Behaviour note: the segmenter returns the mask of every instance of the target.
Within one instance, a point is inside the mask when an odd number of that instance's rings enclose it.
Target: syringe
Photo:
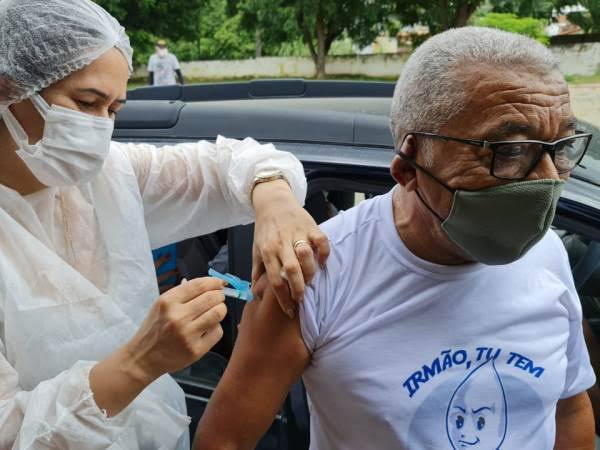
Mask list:
[[[209,268],[208,274],[212,277],[218,278],[225,281],[234,288],[223,288],[223,291],[226,296],[248,302],[253,300],[253,295],[251,291],[251,284],[231,274],[222,274],[211,268]]]
[[[225,296],[229,297],[234,298],[248,302],[253,300],[253,296],[251,291],[241,291],[237,289],[229,288],[226,287],[222,289],[225,295]]]

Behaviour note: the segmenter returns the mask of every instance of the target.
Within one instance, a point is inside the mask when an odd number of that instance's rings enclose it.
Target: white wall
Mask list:
[[[311,57],[266,57],[257,59],[237,60],[221,60],[188,62],[180,64],[185,77],[211,79],[254,77],[289,77],[310,78],[315,76],[315,66]],[[407,54],[383,54],[379,55],[328,57],[326,69],[329,75],[359,75],[371,77],[396,77],[400,74],[402,67],[408,56]],[[140,68],[135,72],[134,77],[144,77],[148,74],[145,68]]]
[[[594,75],[600,72],[600,41],[593,43],[586,43],[552,46],[551,49],[556,56],[560,58],[561,62],[561,70],[566,75]]]
[[[287,77],[310,78],[315,76],[315,67],[313,61],[310,57],[265,57],[256,59],[199,61],[182,63],[182,71],[186,77],[209,79],[267,77]],[[334,56],[328,58],[326,69],[329,75],[353,75],[373,77],[386,77],[393,78],[398,77],[409,54],[404,52],[399,54],[386,54],[351,56]],[[554,46],[550,48],[561,60],[561,70],[567,75],[593,75],[600,72],[600,43],[586,43],[567,45]],[[145,68],[140,68],[135,73],[134,77],[146,77],[147,73]]]

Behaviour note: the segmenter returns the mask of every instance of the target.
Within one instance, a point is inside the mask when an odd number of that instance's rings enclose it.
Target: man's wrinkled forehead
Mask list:
[[[536,73],[525,68],[518,69],[504,69],[492,71],[484,67],[461,70],[467,95],[464,109],[451,122],[460,126],[471,136],[492,141],[514,139],[526,139],[553,140],[572,133],[576,125],[571,109],[568,88],[563,76],[557,71],[545,74]]]

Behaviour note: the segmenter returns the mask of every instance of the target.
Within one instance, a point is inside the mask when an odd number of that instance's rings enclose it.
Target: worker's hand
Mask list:
[[[154,380],[163,374],[172,372],[185,368],[202,357],[221,339],[223,333],[220,323],[228,312],[224,303],[225,298],[222,290],[225,284],[222,280],[211,278],[198,278],[182,284],[161,295],[152,307],[147,317],[134,337],[127,345],[127,350],[142,376],[147,380]]]
[[[281,180],[258,184],[253,191],[253,203],[256,213],[256,220],[254,240],[252,281],[254,285],[265,271],[281,307],[286,314],[293,318],[297,309],[297,302],[303,301],[305,285],[311,281],[317,269],[317,263],[323,266],[326,262],[330,251],[328,239],[321,231],[311,216],[296,201],[287,183]],[[255,285],[252,292],[259,298],[263,295]]]

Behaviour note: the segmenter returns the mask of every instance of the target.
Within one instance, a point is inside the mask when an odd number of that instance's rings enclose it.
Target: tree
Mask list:
[[[552,16],[554,8],[555,8],[556,0],[491,0],[492,12],[499,13],[512,13],[517,15],[520,17],[531,17],[541,19],[550,19]]]
[[[570,21],[583,29],[585,33],[600,33],[600,0],[581,0],[577,1],[573,0],[558,0],[556,6],[560,8],[567,6],[582,6],[588,11],[584,12],[570,12],[566,15]]]
[[[276,2],[275,6],[273,0],[230,0],[230,5],[235,3],[237,9],[242,16],[241,23],[243,28],[254,33],[255,43],[255,56],[259,57],[264,54],[272,54],[277,53],[276,49],[280,47],[283,42],[292,42],[302,38],[297,25],[293,7],[283,5],[282,2]]]
[[[171,0],[167,1],[153,0],[94,0],[116,17],[125,28],[131,31],[143,31],[175,40],[180,39],[194,39],[197,31],[197,20],[199,19],[202,0]]]
[[[511,13],[489,13],[476,20],[475,25],[481,26],[495,28],[528,36],[546,45],[549,44],[549,38],[545,32],[546,20],[529,17],[519,17],[515,14]]]
[[[413,24],[420,23],[428,26],[431,34],[436,34],[451,28],[460,27],[467,25],[468,21],[475,12],[484,2],[484,0],[426,0],[417,2],[413,0],[396,0],[395,4],[397,14],[403,24]]]
[[[159,38],[167,38],[171,49],[181,61],[187,61],[203,59],[237,59],[251,57],[254,49],[254,37],[241,27],[242,14],[237,12],[236,5],[223,0],[95,0],[117,18],[126,29],[134,47],[134,60],[136,65],[144,65],[154,50],[155,41]]]
[[[117,19],[126,29],[136,51],[135,62],[138,64],[145,63],[144,59],[154,46],[155,37],[158,36],[173,40],[193,40],[197,37],[199,20],[202,0],[171,0],[167,1],[155,0],[93,0],[103,7]]]
[[[387,0],[243,0],[240,7],[245,11],[246,19],[244,23],[260,33],[263,42],[273,42],[281,39],[281,36],[287,36],[288,41],[293,36],[300,36],[307,46],[315,64],[317,78],[324,78],[326,74],[326,58],[334,41],[345,34],[360,46],[370,44],[385,28],[385,22],[391,13],[393,1]]]

